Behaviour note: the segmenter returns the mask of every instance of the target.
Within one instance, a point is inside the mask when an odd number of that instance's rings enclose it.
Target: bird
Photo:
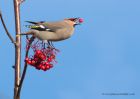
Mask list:
[[[81,18],[66,18],[66,19],[59,21],[53,22],[49,22],[41,21],[39,22],[25,21],[34,25],[27,25],[26,27],[30,28],[32,30],[27,31],[29,32],[18,34],[21,35],[32,35],[37,38],[41,40],[55,41],[59,41],[67,39],[71,37],[71,36],[74,32],[75,27],[76,25],[80,25],[83,21],[83,19]]]
[[[50,46],[52,42],[60,41],[70,38],[73,34],[76,26],[81,24],[82,22],[83,24],[83,18],[79,18],[79,17],[77,18],[68,18],[58,21],[47,22],[43,21],[37,22],[29,21],[25,21],[27,22],[31,24],[32,25],[26,25],[26,27],[30,28],[30,30],[24,33],[19,34],[16,36],[23,35],[31,35],[36,38],[37,38],[42,41],[46,41],[45,42],[47,41]]]

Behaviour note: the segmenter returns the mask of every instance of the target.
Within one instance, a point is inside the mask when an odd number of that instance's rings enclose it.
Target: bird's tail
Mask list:
[[[25,25],[25,27],[32,29],[37,29],[41,27],[37,25],[36,25]]]
[[[28,21],[24,21],[32,24],[37,24],[39,22]]]
[[[37,22],[29,21],[24,21],[32,24],[33,24],[35,25],[26,25],[24,26],[31,29],[35,29],[39,28],[39,26],[35,24],[38,24]]]

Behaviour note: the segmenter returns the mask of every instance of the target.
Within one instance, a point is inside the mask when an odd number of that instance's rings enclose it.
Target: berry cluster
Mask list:
[[[30,57],[26,57],[25,60],[25,62],[28,62],[26,63],[34,67],[39,70],[44,70],[44,71],[48,70],[53,67],[53,63],[57,61],[55,61],[56,53],[58,50],[54,48],[49,47],[45,47],[35,46],[38,44],[34,44],[30,47],[33,49],[34,53],[35,54]]]

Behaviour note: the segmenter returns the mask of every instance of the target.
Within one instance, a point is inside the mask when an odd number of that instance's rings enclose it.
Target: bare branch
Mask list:
[[[20,72],[21,58],[21,37],[19,36],[17,37],[16,38],[15,53],[15,80],[14,84],[15,82],[14,89],[14,99],[20,99],[20,96],[18,97],[17,98],[18,86],[20,82]],[[14,4],[15,19],[15,25],[16,35],[20,34],[21,33],[20,22],[20,6],[18,0],[13,0]]]
[[[19,4],[21,4],[26,1],[24,0],[18,0]]]
[[[8,30],[5,24],[2,14],[1,10],[0,12],[0,18],[3,26],[5,30],[7,35],[11,41],[12,43],[16,44],[15,40],[13,39]]]
[[[21,96],[20,95],[21,90],[23,82],[25,78],[26,73],[28,64],[26,63],[28,62],[25,62],[24,67],[23,74],[22,74],[19,86],[17,94],[17,97]],[[32,36],[29,41],[29,48],[27,48],[25,58],[28,57],[29,50],[31,45],[35,38],[35,37]]]

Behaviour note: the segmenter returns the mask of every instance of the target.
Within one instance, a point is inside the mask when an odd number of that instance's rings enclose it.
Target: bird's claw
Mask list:
[[[16,37],[20,37],[20,34],[17,34]]]

